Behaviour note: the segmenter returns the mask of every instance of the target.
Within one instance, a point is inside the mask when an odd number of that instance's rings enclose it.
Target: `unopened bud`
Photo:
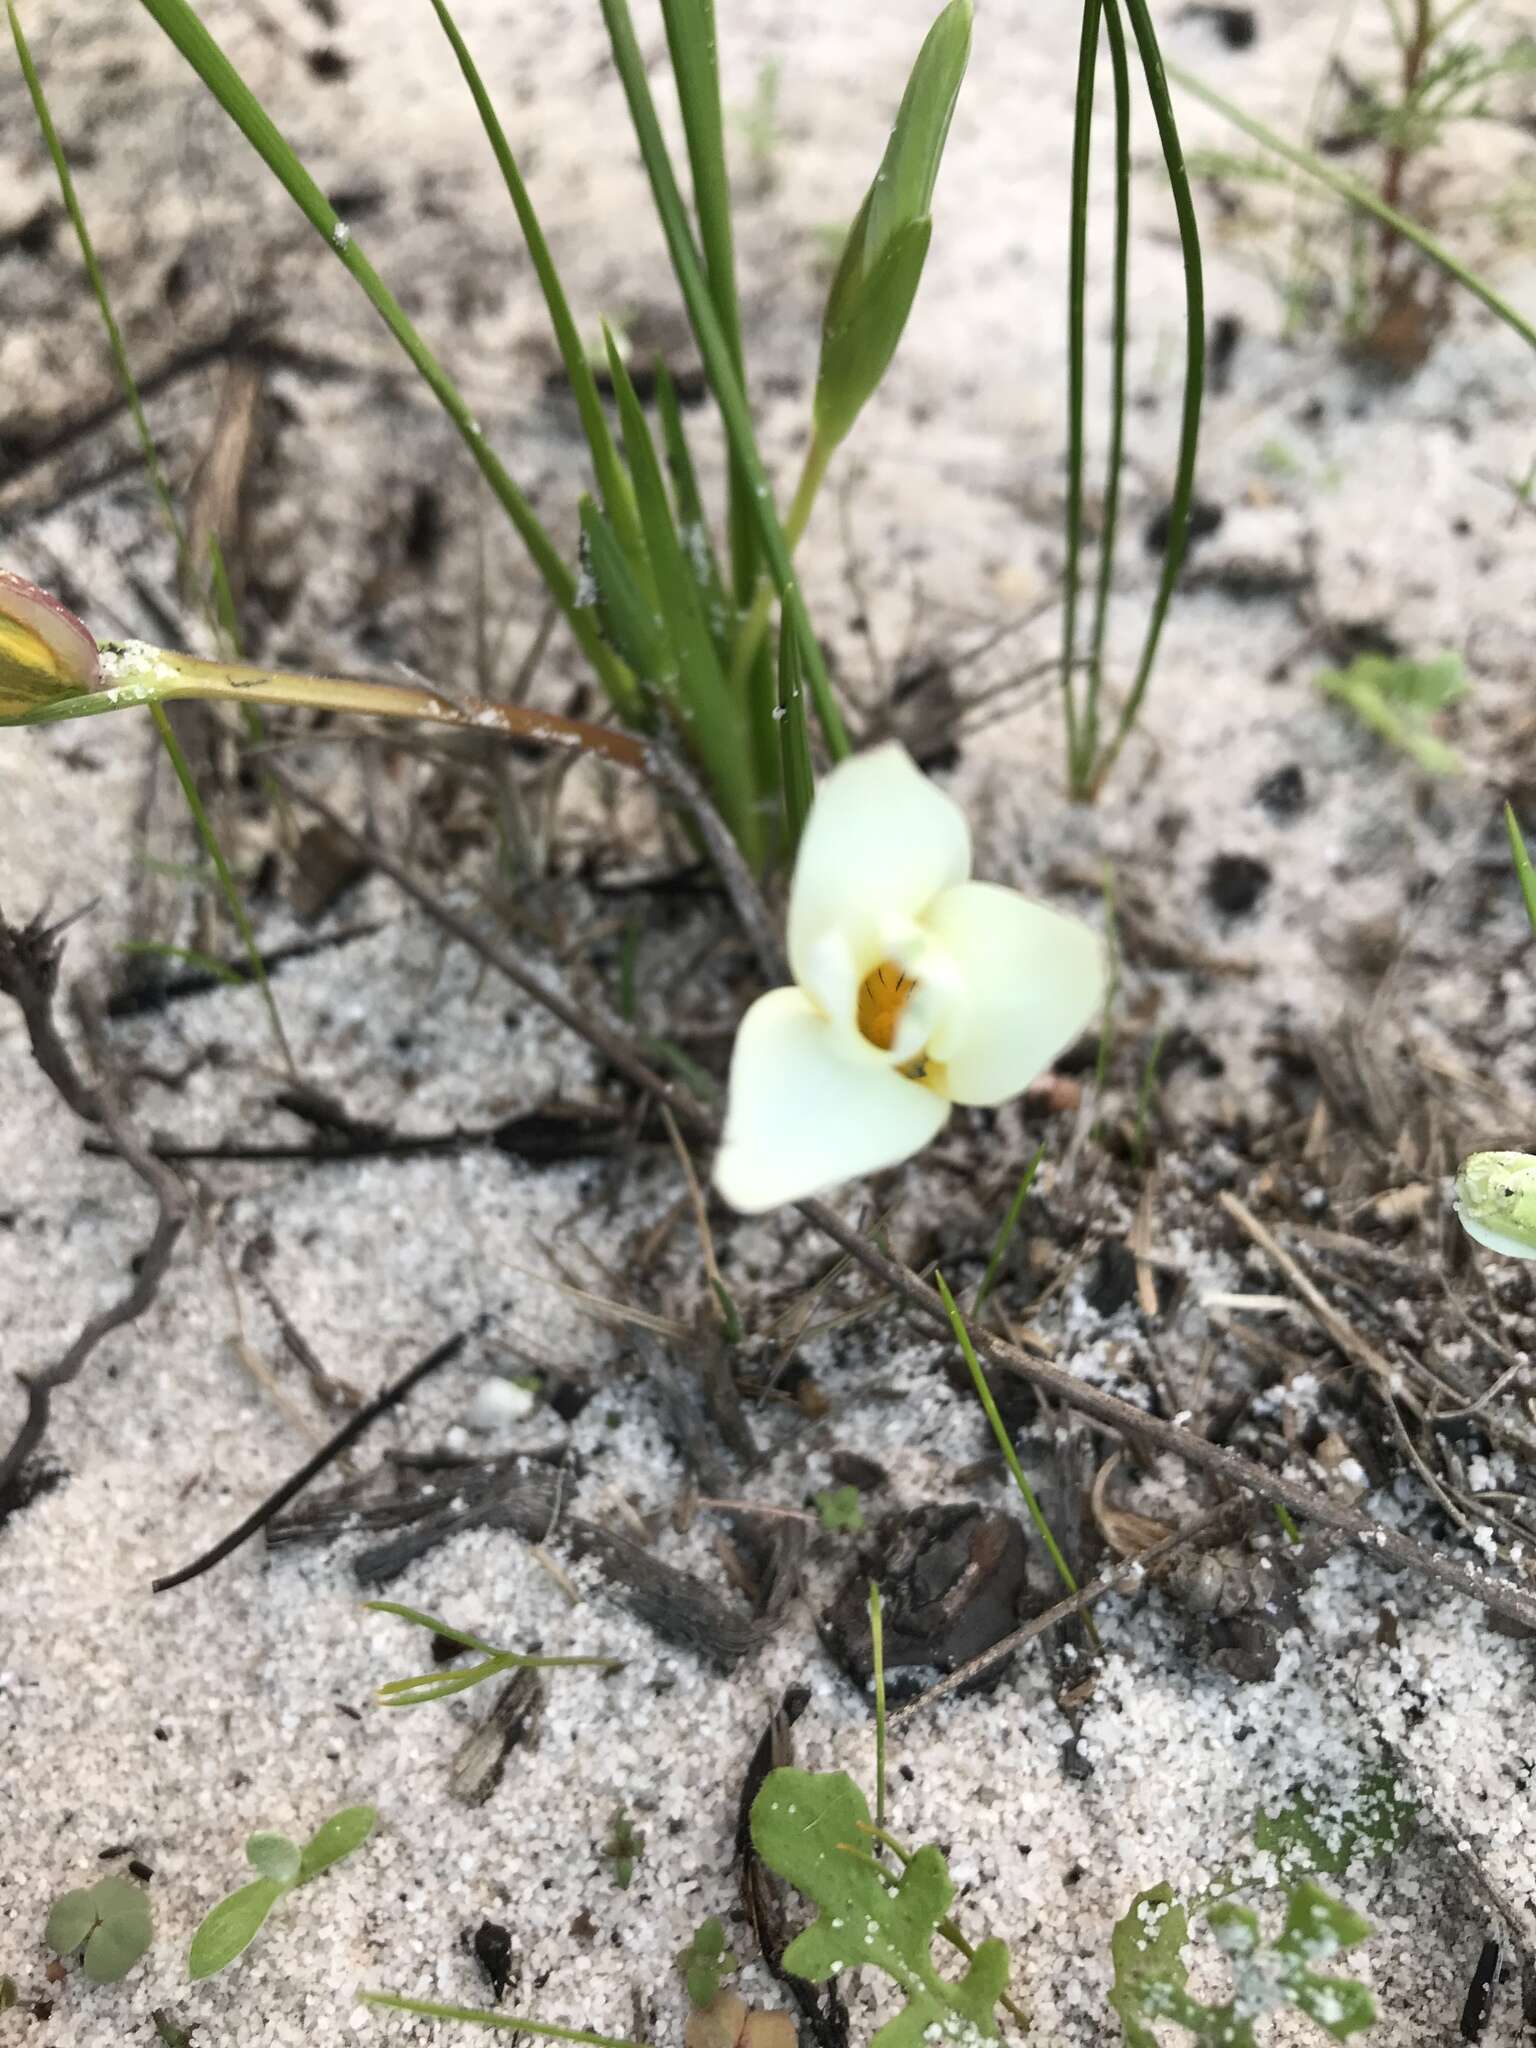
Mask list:
[[[84,694],[95,687],[100,672],[97,643],[81,622],[51,595],[9,571],[0,571],[0,719],[16,719],[52,702]]]

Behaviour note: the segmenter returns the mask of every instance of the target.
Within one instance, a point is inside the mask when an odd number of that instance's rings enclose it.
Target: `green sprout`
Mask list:
[[[480,1638],[415,1609],[388,1601],[364,1602],[366,1610],[390,1614],[430,1631],[434,1636],[482,1653],[482,1662],[458,1670],[433,1672],[382,1682],[377,1689],[378,1704],[392,1708],[404,1708],[432,1702],[464,1692],[506,1672],[520,1669],[595,1668],[605,1675],[622,1668],[622,1660],[603,1656],[551,1656],[529,1655],[499,1649]]]
[[[832,1533],[861,1533],[865,1526],[859,1491],[854,1485],[846,1485],[820,1491],[814,1495],[814,1504],[823,1528]]]
[[[609,1834],[599,1854],[612,1864],[615,1884],[626,1891],[632,1883],[636,1867],[644,1852],[646,1835],[636,1827],[621,1803],[612,1814]]]
[[[270,1911],[283,1896],[309,1882],[360,1846],[372,1833],[377,1821],[377,1810],[369,1804],[342,1809],[324,1822],[303,1848],[281,1833],[262,1831],[247,1837],[246,1857],[258,1876],[218,1903],[198,1926],[188,1953],[188,1976],[195,1981],[217,1974],[242,1953],[257,1934]]]
[[[1467,693],[1469,685],[1459,657],[1451,653],[1423,662],[1374,654],[1358,655],[1346,670],[1323,670],[1315,679],[1320,690],[1346,705],[1358,719],[1433,775],[1454,775],[1463,771],[1461,757],[1433,730],[1440,713]]]
[[[710,2005],[719,1993],[724,1977],[736,1971],[736,1957],[727,1947],[723,1925],[718,1917],[712,1916],[700,1924],[687,1947],[676,1955],[677,1966],[682,1973],[691,2006],[696,2010],[702,2010]]]

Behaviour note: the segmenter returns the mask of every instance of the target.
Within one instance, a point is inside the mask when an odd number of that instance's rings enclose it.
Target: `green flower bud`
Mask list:
[[[932,27],[912,71],[882,163],[849,232],[826,305],[814,413],[816,434],[829,450],[844,438],[892,359],[916,293],[928,247],[932,193],[970,47],[972,0],[951,0]]]
[[[1477,1242],[1502,1255],[1527,1259],[1536,1258],[1536,1155],[1510,1151],[1476,1153],[1463,1162],[1456,1177],[1455,1209],[1464,1230]]]
[[[10,572],[0,570],[0,720],[16,720],[44,705],[84,694],[95,687],[100,672],[97,643],[77,618],[46,592]]]

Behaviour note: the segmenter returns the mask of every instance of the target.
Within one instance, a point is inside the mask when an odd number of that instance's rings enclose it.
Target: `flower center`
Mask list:
[[[897,1028],[907,1004],[919,985],[894,962],[887,960],[876,967],[860,986],[857,1003],[857,1023],[860,1034],[870,1043],[882,1051],[889,1052],[894,1044]]]

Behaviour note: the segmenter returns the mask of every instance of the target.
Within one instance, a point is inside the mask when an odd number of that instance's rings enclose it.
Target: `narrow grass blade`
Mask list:
[[[388,1601],[374,1600],[362,1603],[365,1610],[388,1614],[430,1631],[435,1635],[469,1649],[475,1649],[488,1657],[502,1654],[497,1648],[478,1636],[456,1629],[436,1617],[402,1604]]]
[[[798,641],[785,626],[779,636],[776,720],[781,757],[781,782],[785,825],[787,858],[793,861],[814,796],[814,780],[803,691]]]
[[[243,988],[249,985],[246,977],[225,962],[197,950],[161,941],[131,940],[120,943],[117,949],[126,955],[172,961],[231,987]]]
[[[1536,350],[1536,327],[1416,221],[1387,204],[1365,184],[1338,170],[1313,152],[1291,142],[1181,67],[1166,64],[1166,75],[1261,146],[1282,158],[1349,203],[1399,234]]]
[[[876,1727],[876,1772],[875,1827],[884,1830],[886,1811],[886,1689],[885,1685],[882,1600],[878,1583],[871,1579],[868,1599]]]
[[[671,689],[676,668],[664,631],[620,541],[606,517],[589,497],[583,497],[579,507],[586,589],[577,592],[581,607],[595,613],[602,634],[641,682]]]
[[[746,391],[746,373],[736,278],[731,200],[719,84],[714,0],[662,0],[662,9],[691,168],[695,208],[709,289],[721,330],[741,389]],[[734,451],[730,456],[728,526],[734,599],[739,607],[749,604],[757,579],[759,552],[749,476]]]
[[[673,381],[664,364],[658,363],[656,371],[656,398],[667,468],[672,481],[678,524],[687,559],[700,592],[717,655],[723,666],[729,662],[732,618],[691,455]]]
[[[1102,11],[1101,0],[1083,0],[1075,94],[1070,200],[1067,357],[1068,372],[1066,533],[1063,590],[1061,684],[1070,786],[1074,795],[1080,795],[1086,778],[1076,680],[1077,632],[1083,526],[1086,394],[1085,359],[1087,242],[1094,91]]]
[[[36,118],[55,171],[61,195],[77,239],[84,267],[98,306],[117,374],[135,431],[146,472],[176,543],[179,567],[190,578],[190,565],[185,532],[168,486],[127,355],[126,346],[114,312],[74,183],[14,2],[7,0],[7,10],[15,47]]]
[[[611,334],[606,335],[609,363],[642,533],[656,584],[663,622],[676,662],[678,706],[685,742],[706,771],[714,798],[748,860],[760,866],[762,837],[743,707],[730,698],[708,626],[699,589],[675,524],[655,447],[634,387]]]
[[[941,1273],[935,1272],[935,1282],[971,1375],[977,1393],[1014,1480],[1039,1535],[1065,1588],[1074,1596],[1079,1590],[1075,1577],[1061,1551],[1030,1484],[1024,1474],[1014,1446],[998,1410],[963,1318]],[[1095,1650],[1100,1646],[1092,1619],[1084,1610],[1081,1616],[1084,1631]]]
[[[847,736],[831,690],[830,678],[795,576],[791,555],[756,444],[750,413],[712,299],[650,93],[646,68],[626,0],[601,0],[605,22],[663,229],[707,375],[719,408],[731,451],[748,479],[760,542],[787,617],[799,639],[805,671],[829,751],[836,760],[849,752]]]
[[[70,170],[13,0],[6,0],[10,26],[34,112],[47,147],[101,317],[116,371],[135,429],[145,470],[174,537],[179,563],[189,582],[193,581],[186,535],[170,492]],[[284,1065],[296,1080],[297,1070],[242,897],[198,793],[195,782],[163,708],[156,704],[151,712],[202,842],[214,865],[225,901],[249,958]]]
[[[1512,804],[1505,802],[1505,822],[1515,868],[1530,923],[1536,933],[1536,875]]]
[[[1104,25],[1110,54],[1115,120],[1115,192],[1111,338],[1111,374],[1109,440],[1101,520],[1095,603],[1089,655],[1083,754],[1090,765],[1098,752],[1098,706],[1102,683],[1103,659],[1115,562],[1124,450],[1128,316],[1129,239],[1131,210],[1131,120],[1129,66],[1119,0],[1102,0]]]
[[[384,1993],[364,1991],[358,1995],[365,2004],[435,2019],[462,2022],[509,2032],[522,2032],[536,2037],[571,2043],[585,2044],[585,2048],[649,2048],[649,2045],[531,2020],[521,2016],[415,2000]]]
[[[214,867],[228,909],[234,921],[263,998],[277,1045],[288,1074],[297,1080],[298,1072],[243,898],[203,804],[192,771],[177,740],[164,707],[156,702],[149,708],[205,850]]]
[[[974,1301],[971,1313],[974,1318],[979,1316],[992,1290],[1021,1215],[1024,1204],[1030,1192],[1045,1154],[1046,1145],[1042,1142],[1024,1171],[996,1239]]]
[[[632,497],[593,376],[591,365],[572,316],[558,272],[508,139],[471,55],[444,0],[431,0],[472,96],[508,192],[544,299],[555,338],[591,453],[599,491],[607,515],[627,555],[638,561],[643,551]]]
[[[503,507],[613,703],[625,717],[638,717],[641,705],[633,680],[599,639],[594,622],[576,611],[574,577],[522,492],[489,446],[463,397],[336,212],[188,0],[141,0],[141,4],[167,35],[341,263],[352,276],[457,429],[475,463]]]
[[[1185,280],[1186,358],[1179,447],[1163,566],[1133,683],[1126,699],[1112,741],[1092,769],[1092,790],[1096,794],[1108,777],[1138,717],[1153,670],[1167,611],[1181,572],[1188,538],[1204,386],[1206,344],[1203,269],[1198,227],[1183,152],[1148,0],[1124,0],[1151,102],[1175,210]]]

